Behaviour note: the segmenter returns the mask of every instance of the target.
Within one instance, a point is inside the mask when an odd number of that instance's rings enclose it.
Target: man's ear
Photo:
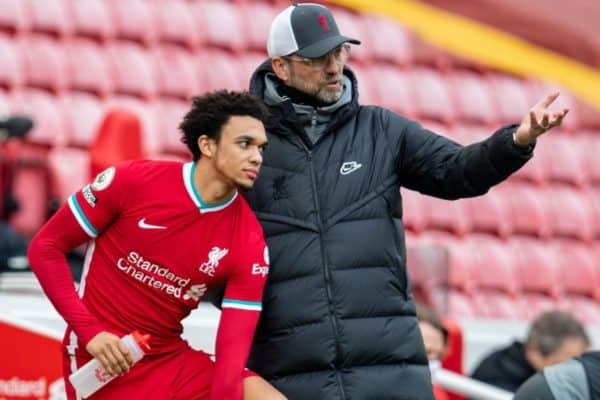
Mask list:
[[[273,71],[274,71],[276,75],[281,81],[286,82],[289,80],[289,67],[284,59],[280,57],[275,57],[271,60]]]
[[[198,139],[197,143],[200,151],[203,157],[211,158],[214,154],[214,152],[216,148],[216,144],[214,140],[210,138],[206,135],[201,135]]]

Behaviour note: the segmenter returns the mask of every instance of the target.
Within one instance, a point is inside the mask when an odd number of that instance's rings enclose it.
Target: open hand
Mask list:
[[[515,141],[518,146],[526,147],[534,143],[538,137],[555,127],[560,125],[562,121],[569,111],[568,108],[552,112],[547,108],[559,97],[559,92],[554,92],[549,95],[534,105],[524,117],[521,123],[515,133]]]

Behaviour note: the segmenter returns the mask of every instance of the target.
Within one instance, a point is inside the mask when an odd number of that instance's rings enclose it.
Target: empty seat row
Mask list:
[[[491,236],[473,234],[461,241],[446,235],[431,233],[409,241],[408,266],[415,291],[429,301],[445,304],[450,315],[461,317],[531,319],[537,314],[549,308],[581,306],[581,313],[588,322],[600,322],[600,293],[598,286],[600,275],[600,248],[597,243],[593,246],[570,240],[540,241],[526,236],[515,236],[507,241],[501,241]],[[447,258],[439,256],[439,249],[446,249]]]
[[[41,36],[31,36],[20,42],[16,42],[5,36],[0,36],[0,48],[4,56],[0,62],[0,84],[6,87],[19,87],[24,84],[59,93],[67,89],[91,92],[101,97],[105,97],[113,93],[126,94],[148,99],[158,95],[187,98],[200,92],[218,88],[241,89],[246,87],[252,71],[262,62],[264,57],[250,53],[237,57],[220,50],[205,50],[191,53],[175,46],[163,46],[151,51],[132,43],[124,42],[113,42],[109,45],[102,46],[88,40],[72,40],[63,45],[49,38]],[[256,65],[250,65],[249,59]]]
[[[436,230],[449,232],[459,237],[474,232],[490,233],[505,238],[513,234],[521,234],[541,238],[559,237],[570,238],[588,242],[600,237],[600,190],[596,188],[585,190],[578,190],[567,186],[557,185],[538,187],[524,183],[503,183],[483,196],[455,201],[446,201],[423,195],[408,190],[402,189],[404,221],[407,228],[418,233],[428,230]]]
[[[135,41],[145,45],[151,45],[159,41],[180,44],[193,48],[203,45],[219,46],[236,51],[243,48],[264,50],[270,22],[278,11],[268,2],[249,2],[238,4],[220,0],[206,0],[195,2],[180,0],[165,1],[127,0],[112,1],[98,0],[3,0],[0,4],[0,29],[10,32],[36,32],[61,37],[81,36],[104,41],[116,38]]]

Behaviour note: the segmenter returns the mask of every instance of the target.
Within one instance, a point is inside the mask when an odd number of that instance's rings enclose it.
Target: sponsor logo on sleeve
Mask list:
[[[90,207],[94,208],[96,204],[96,198],[93,193],[91,187],[92,186],[88,184],[82,189],[82,193],[85,200],[90,206]]]
[[[260,275],[264,277],[268,274],[269,270],[269,253],[268,248],[269,247],[265,246],[263,254],[264,261],[265,265],[261,265],[258,263],[254,263],[252,266],[252,275]]]
[[[109,167],[109,168],[98,174],[95,179],[91,186],[92,190],[100,191],[106,189],[110,185],[114,178],[115,174],[115,167]]]

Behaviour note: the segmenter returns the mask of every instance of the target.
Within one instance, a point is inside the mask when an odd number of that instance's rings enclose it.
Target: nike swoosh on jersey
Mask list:
[[[144,229],[165,229],[168,227],[157,225],[149,224],[145,222],[145,218],[143,218],[138,221],[138,227]]]

